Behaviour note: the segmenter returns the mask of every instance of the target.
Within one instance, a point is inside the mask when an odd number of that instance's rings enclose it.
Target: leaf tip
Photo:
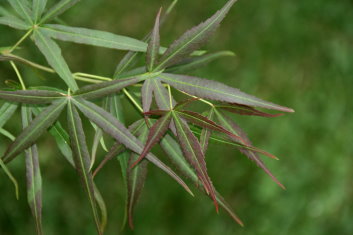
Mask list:
[[[226,51],[225,53],[224,51],[224,56],[228,56],[235,57],[236,55],[236,53],[232,51]]]
[[[290,108],[284,108],[283,112],[284,111],[289,113],[293,113],[296,111],[294,109]]]
[[[278,182],[276,183],[284,190],[286,190],[286,188],[282,183]]]

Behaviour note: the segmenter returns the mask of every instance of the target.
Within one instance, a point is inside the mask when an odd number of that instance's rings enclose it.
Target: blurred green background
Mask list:
[[[97,178],[97,183],[100,187],[108,204],[109,220],[106,234],[168,234],[175,235],[196,234],[209,235],[222,234],[226,235],[235,234],[245,235],[256,234],[272,235],[281,234],[312,235],[321,234],[353,234],[353,147],[353,109],[353,2],[349,0],[332,1],[316,0],[240,0],[234,7],[206,48],[210,51],[229,50],[236,52],[237,56],[222,59],[194,73],[199,76],[220,81],[267,100],[296,109],[295,113],[272,119],[234,116],[235,120],[247,131],[254,144],[278,156],[281,161],[265,160],[271,170],[287,187],[286,191],[281,190],[263,171],[232,147],[215,144],[211,145],[207,157],[209,173],[216,187],[233,207],[245,224],[244,229],[234,223],[223,211],[217,216],[211,201],[199,192],[193,199],[166,175],[152,166],[135,216],[135,231],[126,230],[120,232],[123,215],[124,193],[118,163],[112,161]],[[77,175],[59,154],[52,138],[41,138],[40,148],[44,193],[43,223],[46,234],[96,234],[86,198],[80,187]],[[139,38],[152,28],[155,15],[161,4],[165,6],[171,1],[163,0],[138,1],[134,0],[85,0],[63,15],[62,19],[72,25],[104,30]],[[0,173],[1,200],[0,205],[0,235],[34,234],[34,223],[26,201],[24,160],[23,155],[9,165],[11,169],[21,183],[21,196],[19,202],[15,199],[12,186],[4,174]],[[67,43],[59,43],[72,70],[111,76],[122,52]],[[181,0],[162,30],[162,44],[167,45],[187,29],[207,18],[227,1]],[[21,33],[0,25],[0,46],[10,46],[21,37]],[[29,39],[18,53],[45,65],[43,57],[34,49],[29,49],[33,43]],[[19,65],[28,84],[37,84],[46,74]],[[8,64],[4,62],[0,64],[1,83],[7,79],[15,79],[15,75]],[[6,127],[17,134],[20,128],[18,114]],[[2,153],[9,142],[6,138],[0,137]],[[126,113],[134,113],[131,107]]]

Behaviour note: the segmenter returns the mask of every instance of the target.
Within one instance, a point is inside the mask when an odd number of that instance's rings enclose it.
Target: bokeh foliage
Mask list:
[[[265,161],[273,172],[288,188],[284,192],[277,186],[258,168],[233,148],[212,143],[207,156],[209,171],[215,185],[245,222],[245,228],[241,228],[223,213],[217,216],[208,198],[200,194],[195,198],[191,198],[176,184],[152,167],[140,203],[137,207],[135,231],[125,230],[123,234],[333,234],[351,234],[353,230],[351,220],[353,216],[352,199],[352,140],[353,120],[351,95],[353,86],[351,75],[353,71],[353,4],[348,0],[329,2],[321,0],[306,1],[250,0],[237,3],[207,48],[211,50],[233,50],[238,55],[234,58],[223,59],[195,73],[199,76],[220,81],[262,98],[294,108],[297,113],[274,119],[265,119],[257,117],[238,118],[238,121],[249,134],[255,145],[279,156],[281,161]],[[78,179],[67,163],[57,155],[52,138],[41,140],[40,147],[44,193],[43,218],[44,230],[49,234],[96,234],[90,218],[90,209],[84,199],[84,193],[77,187]],[[85,0],[62,17],[73,25],[105,30],[140,38],[151,28],[158,8],[167,1],[155,0],[143,1]],[[1,180],[2,198],[0,209],[0,235],[33,233],[33,222],[25,196],[24,159],[20,157],[10,164],[14,173],[22,184],[20,201],[15,201],[9,180]],[[110,76],[123,53],[99,48],[62,43],[63,51],[73,71],[83,71]],[[195,0],[179,2],[175,11],[162,30],[162,44],[168,44],[185,30],[210,16],[224,2]],[[117,162],[109,165],[101,175],[97,177],[97,182],[105,196],[110,217],[106,234],[117,234],[121,226],[124,194],[119,187],[122,183]],[[17,32],[9,33],[8,27],[0,26],[0,45],[6,46],[21,36]],[[0,72],[9,79],[16,79],[8,64],[0,64]],[[33,70],[21,67],[26,78],[33,78],[33,84],[39,75]],[[19,132],[19,116],[8,125]],[[3,152],[9,141],[0,136],[0,147]]]

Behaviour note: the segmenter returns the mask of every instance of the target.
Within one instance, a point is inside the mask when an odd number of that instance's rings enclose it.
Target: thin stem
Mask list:
[[[212,107],[214,107],[216,106],[212,103],[208,101],[203,99],[196,96],[194,96],[180,90],[177,90],[180,92],[193,98],[196,98],[200,101]]]
[[[124,93],[130,100],[138,110],[142,113],[143,113],[143,109],[142,108],[132,96],[124,87],[123,91]]]
[[[10,63],[13,68],[14,69],[17,76],[22,87],[22,90],[26,90],[26,87],[24,83],[21,75],[17,67],[13,61],[10,61]]]
[[[0,128],[0,133],[5,136],[7,137],[12,141],[16,140],[15,139],[15,137],[8,131],[2,128]]]
[[[170,109],[172,110],[173,109],[173,105],[172,98],[171,89],[170,85],[167,85],[168,90],[169,98]]]
[[[17,56],[13,54],[7,54],[7,56],[11,57],[21,62],[30,66],[46,72],[53,73],[57,73],[52,68],[41,65],[33,62],[24,58]]]
[[[95,79],[105,81],[111,81],[112,79],[110,78],[96,75],[84,73],[78,72],[73,74],[74,76],[83,77]]]
[[[110,78],[96,75],[78,72],[72,74],[74,78],[74,79],[90,83],[95,83],[93,84],[99,83],[103,81],[111,81],[112,79]],[[9,53],[10,54],[6,54],[7,56],[12,57],[12,58],[37,69],[50,73],[57,73],[52,68],[48,67],[38,64],[26,59]],[[138,75],[134,75],[133,77],[137,76]]]
[[[194,98],[197,98],[202,102],[212,107],[215,107],[214,104],[208,101],[198,97],[194,96]]]
[[[9,53],[10,53],[18,47],[28,36],[32,33],[33,29],[32,27],[23,37],[21,37],[19,41],[10,49]]]
[[[95,84],[100,83],[103,81],[87,78],[78,76],[74,75],[73,74],[74,79],[81,81],[82,81]]]

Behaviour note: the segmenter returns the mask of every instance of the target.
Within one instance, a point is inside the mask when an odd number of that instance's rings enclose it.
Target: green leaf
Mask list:
[[[53,136],[60,151],[69,163],[73,166],[74,166],[72,151],[69,145],[70,142],[69,135],[64,129],[59,121],[55,122],[53,126],[49,129],[49,133]]]
[[[53,19],[63,13],[74,5],[81,0],[62,0],[59,2],[47,11],[47,12],[42,18],[40,22],[40,24],[47,22]]]
[[[29,4],[30,3],[26,0],[8,0],[8,1],[12,7],[18,14],[18,15],[22,18],[28,23],[32,25],[33,23],[31,16],[32,14]]]
[[[13,136],[5,130],[1,128],[6,124],[6,123],[12,116],[15,112],[18,106],[19,105],[15,104],[6,102],[1,106],[0,111],[0,125],[1,133],[11,139],[13,138]],[[2,159],[0,159],[0,165],[3,169],[6,175],[7,175],[14,185],[15,188],[16,198],[19,198],[19,193],[17,180],[14,177],[4,163]]]
[[[241,143],[245,145],[251,146],[251,143],[244,131],[232,120],[223,113],[215,109],[215,114],[219,122],[223,127],[232,132],[237,134],[243,138],[241,138],[242,142]],[[285,189],[284,185],[279,182],[279,181],[266,166],[255,151],[244,148],[241,148],[240,151],[247,156],[250,160],[254,161],[257,165],[265,171],[265,173],[269,175],[275,183],[277,183],[281,188]]]
[[[0,98],[11,102],[18,102],[28,104],[48,104],[60,99],[66,99],[65,94],[62,94],[54,91],[36,90],[24,90],[10,91],[6,91],[0,90]]]
[[[132,167],[133,167],[141,161],[150,151],[155,144],[159,142],[167,131],[169,126],[171,122],[172,116],[171,112],[168,112],[158,120],[156,121],[149,131],[147,140],[143,150],[140,156],[137,160],[137,161],[133,163]]]
[[[125,122],[123,108],[121,101],[121,98],[118,94],[108,97],[109,101],[109,106],[110,104],[109,110],[112,115],[120,122],[124,124]],[[126,153],[122,153],[119,157],[118,159],[121,166],[122,174],[124,181],[125,183],[126,181],[126,170],[127,168],[129,155]],[[118,154],[114,155],[117,156],[117,155]]]
[[[152,87],[157,105],[161,110],[169,110],[174,107],[176,103],[174,99],[170,97],[170,96],[167,90],[161,83],[158,79],[152,79]]]
[[[211,130],[208,128],[203,128],[201,133],[200,136],[200,144],[203,152],[205,155],[208,147],[208,143],[211,135]],[[214,113],[214,109],[212,108],[208,111],[207,118],[212,121],[213,121]]]
[[[211,62],[222,57],[229,56],[235,56],[234,52],[228,51],[219,51],[221,52],[212,53],[192,58],[187,58],[183,60],[179,63],[173,66],[166,69],[166,72],[170,73],[174,73],[191,72],[201,67],[205,66]]]
[[[56,101],[42,112],[31,122],[27,128],[25,128],[21,134],[17,136],[16,140],[9,146],[5,153],[3,157],[4,162],[7,163],[9,162],[24,150],[31,146],[47,129],[49,127],[54,123],[60,114],[66,104],[66,99],[62,100]]]
[[[14,185],[16,198],[19,199],[19,189],[17,181],[15,178],[9,170],[1,158],[0,160],[0,165],[2,169],[3,169],[5,173],[12,182],[13,184]]]
[[[60,151],[69,163],[73,166],[74,166],[73,156],[72,155],[72,151],[70,147],[70,142],[69,135],[62,126],[60,122],[56,121],[48,130],[51,135],[53,136]],[[33,106],[32,111],[36,116],[42,112],[43,108],[39,107],[34,107]]]
[[[175,88],[182,91],[195,96],[207,99],[215,100],[224,102],[235,103],[245,105],[265,108],[269,109],[273,109],[285,112],[295,112],[292,109],[268,102],[242,92],[238,89],[230,87],[218,82],[200,78],[189,76],[183,75],[167,74],[165,73],[158,76],[164,82],[169,84]]]
[[[166,155],[171,162],[171,163],[175,165],[185,178],[189,178],[194,182],[199,182],[198,177],[195,172],[191,167],[188,161],[186,161],[180,146],[176,140],[169,134],[166,134],[162,140],[160,141],[160,145],[162,149],[168,154]]]
[[[95,170],[93,176],[95,177],[98,172],[106,165],[106,163],[115,157],[119,160],[122,170],[122,175],[125,183],[126,181],[127,183],[127,175],[126,177],[127,172],[128,162],[130,158],[125,150],[126,150],[123,144],[116,142],[110,149],[102,161],[99,165]],[[145,126],[145,120],[141,119],[140,119],[129,126],[128,130],[135,136],[137,136]]]
[[[94,126],[95,132],[92,145],[91,155],[91,159],[90,168],[89,167],[90,171],[94,165],[95,164],[98,147],[100,143],[104,143],[101,145],[105,147],[103,136],[103,131],[94,124],[92,123]]]
[[[193,102],[198,100],[201,99],[197,97],[194,97],[190,98],[183,100],[179,102],[175,105],[174,110],[179,110],[187,106]]]
[[[51,37],[59,40],[72,42],[81,44],[85,44],[95,46],[108,48],[120,50],[137,51],[146,52],[147,48],[147,43],[125,36],[118,35],[111,33],[97,30],[75,27],[59,25],[51,24],[47,24],[49,25],[44,25],[41,29],[48,35]]]
[[[110,158],[117,157],[118,157],[119,165],[120,163],[121,173],[123,178],[125,193],[125,210],[124,217],[122,225],[122,228],[124,228],[127,222],[128,218],[127,213],[128,193],[127,176],[127,172],[129,155],[126,151],[119,154],[119,152],[111,156],[113,157]],[[123,107],[121,103],[121,96],[118,94],[116,94],[106,98],[110,101],[108,102],[110,106],[109,109],[110,113],[119,121],[124,124],[125,124],[124,115],[124,111]],[[122,147],[122,151],[126,148]]]
[[[68,122],[71,145],[73,152],[74,160],[76,169],[80,177],[88,196],[92,211],[97,230],[99,234],[104,234],[101,230],[100,220],[98,214],[97,205],[94,196],[94,187],[93,178],[89,168],[90,168],[90,157],[86,142],[86,140],[82,125],[81,119],[75,107],[70,100],[68,103],[67,113],[68,115]]]
[[[99,190],[96,185],[97,184],[93,184],[94,188],[94,193],[95,199],[99,208],[101,212],[101,219],[100,228],[102,232],[103,234],[107,223],[107,220],[108,218],[106,205],[102,196]]]
[[[59,121],[58,121],[54,123],[54,125],[49,129],[49,133],[54,137],[59,149],[69,163],[75,168],[75,163],[74,163],[72,151],[70,147],[70,140],[69,135],[63,128]],[[107,218],[107,213],[105,204],[103,199],[97,187],[94,184],[94,195],[101,212],[101,230],[104,231],[104,228],[106,224]],[[37,107],[34,109],[32,109],[36,115],[41,112],[41,108]]]
[[[5,8],[4,8],[0,6],[0,16],[13,16],[13,14]]]
[[[213,185],[208,175],[205,160],[205,158],[200,145],[196,137],[192,133],[188,125],[184,123],[180,117],[174,111],[172,112],[174,124],[176,129],[177,135],[178,140],[183,151],[184,155],[187,160],[193,167],[197,173],[198,178],[202,183],[206,192],[208,193],[213,200],[217,211],[218,211],[218,206],[215,195],[215,190]]]
[[[40,28],[35,31],[34,36],[34,40],[37,46],[45,57],[50,65],[58,74],[65,82],[72,91],[76,91],[78,88],[76,81],[75,81],[69,68],[61,53],[61,50],[57,44],[44,32]]]
[[[99,144],[101,144],[102,148],[107,152],[108,152],[103,136],[103,132],[101,128],[97,127],[92,121],[91,124],[93,127],[95,131],[95,132],[92,145],[91,155],[91,159],[90,170],[92,169],[95,163],[97,152]],[[104,98],[103,107],[106,111],[107,110],[109,105],[109,97],[105,99]]]
[[[76,92],[74,94],[75,97],[89,99],[93,99],[107,96],[116,93],[120,90],[126,87],[137,83],[149,78],[158,75],[156,74],[144,74],[142,75],[130,78],[114,80],[86,86],[83,87]]]
[[[0,128],[2,128],[13,115],[15,112],[18,106],[18,104],[6,102],[1,106],[0,111]]]
[[[36,223],[37,234],[43,234],[42,229],[42,180],[39,162],[38,150],[36,144],[35,144],[25,150],[26,160],[26,167],[27,189],[27,197],[29,205]],[[24,130],[28,126],[31,121],[32,123],[32,113],[30,108],[26,106],[22,106],[22,123]]]
[[[26,30],[30,28],[31,26],[29,24],[14,16],[3,16],[1,17],[0,18],[0,24],[9,26],[10,27],[21,30]]]
[[[136,59],[140,53],[141,52],[132,51],[128,51],[120,61],[117,66],[114,73],[113,78],[116,79],[120,77],[120,75],[137,62]],[[142,73],[146,72],[145,67],[142,67]],[[137,73],[140,74],[140,71]]]
[[[185,58],[189,56],[190,53],[200,48],[204,44],[205,44],[210,37],[218,27],[220,23],[224,18],[236,0],[229,0],[225,6],[220,10],[216,12],[213,16],[204,22],[186,32],[168,48],[161,58],[159,63],[155,70],[157,71],[179,62]]]
[[[146,66],[148,71],[152,71],[156,63],[157,63],[160,45],[160,37],[159,33],[160,21],[161,9],[162,11],[161,7],[156,18],[154,27],[152,32],[150,41],[148,45],[146,57],[147,66]]]
[[[86,101],[82,99],[73,99],[75,104],[85,116],[95,123],[107,133],[113,137],[128,148],[136,153],[141,154],[143,148],[143,144],[127,129],[115,118],[112,115],[93,103]],[[146,157],[148,160],[164,171],[180,184],[187,192],[191,192],[187,186],[170,168],[165,165],[154,156],[150,152]]]
[[[12,141],[14,141],[16,137],[8,131],[2,128],[0,128],[0,134],[8,138]]]
[[[69,135],[63,128],[59,121],[58,121],[54,123],[54,125],[49,129],[49,133],[54,137],[59,149],[69,163],[75,168],[75,163],[74,163],[72,151],[70,147],[70,140]],[[107,212],[106,208],[105,203],[97,187],[94,184],[94,195],[101,212],[101,230],[104,231],[104,228],[106,224],[107,218]],[[35,109],[31,109],[36,113],[40,113],[41,109],[37,107]]]
[[[143,111],[146,112],[150,111],[150,109],[152,102],[153,82],[152,80],[154,79],[146,79],[143,84],[142,88],[141,89],[141,95]]]
[[[140,157],[136,154],[132,152],[128,162],[127,171],[127,186],[128,191],[127,208],[128,215],[127,215],[130,227],[132,230],[134,226],[133,223],[133,211],[137,202],[140,197],[145,181],[147,174],[147,167],[148,161],[143,161],[137,166],[133,168],[133,163]],[[147,138],[148,133],[148,129],[145,124],[144,127],[140,134],[138,138],[142,143],[145,143]]]
[[[198,177],[193,169],[192,169],[183,156],[182,150],[181,150],[179,145],[178,144],[174,139],[174,138],[169,135],[167,135],[162,139],[161,144],[161,146],[166,153],[168,154],[166,155],[169,159],[185,177],[191,180],[197,187],[199,189],[202,191],[202,187],[200,187],[200,183],[198,179]],[[216,199],[219,205],[226,210],[231,217],[238,223],[242,226],[244,226],[242,222],[239,218],[233,211],[231,208],[225,201],[217,191],[216,192]]]
[[[32,0],[32,17],[34,21],[34,22],[38,22],[44,11],[47,3],[47,0]]]

